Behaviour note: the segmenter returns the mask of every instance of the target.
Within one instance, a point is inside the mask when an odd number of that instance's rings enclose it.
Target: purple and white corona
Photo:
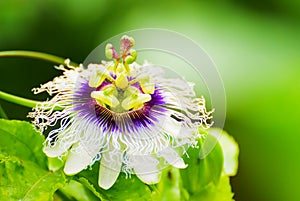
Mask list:
[[[162,69],[146,62],[141,65],[136,62],[137,53],[133,48],[135,42],[131,37],[125,36],[121,38],[119,54],[111,44],[106,45],[106,56],[111,61],[104,61],[100,64],[89,64],[86,68],[82,65],[75,67],[70,65],[68,59],[65,66],[56,67],[63,71],[63,75],[55,78],[51,81],[34,89],[34,93],[48,92],[52,98],[36,106],[29,114],[37,128],[43,133],[48,129],[53,128],[47,135],[44,147],[44,151],[48,157],[60,157],[65,156],[64,172],[69,175],[75,174],[100,160],[99,179],[99,186],[105,189],[109,188],[115,183],[121,171],[127,174],[135,174],[145,183],[150,184],[159,183],[162,167],[169,164],[178,168],[183,168],[187,166],[181,157],[187,148],[196,145],[197,139],[202,136],[198,131],[199,126],[207,128],[211,126],[211,111],[206,110],[204,97],[197,98],[193,89],[193,84],[177,78],[167,78]]]

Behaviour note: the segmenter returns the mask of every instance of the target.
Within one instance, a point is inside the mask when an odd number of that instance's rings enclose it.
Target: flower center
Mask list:
[[[153,94],[155,90],[155,84],[151,82],[148,76],[139,76],[137,77],[132,74],[132,63],[135,62],[137,55],[135,50],[131,49],[134,45],[134,40],[130,37],[124,35],[121,39],[120,48],[120,57],[115,49],[111,44],[107,44],[106,49],[106,55],[109,59],[113,59],[113,62],[107,64],[105,69],[101,70],[94,71],[90,77],[89,82],[89,86],[95,88],[95,91],[91,91],[91,97],[101,106],[109,109],[115,112],[121,113],[125,112],[139,109],[143,107],[145,103],[151,100],[151,94]]]

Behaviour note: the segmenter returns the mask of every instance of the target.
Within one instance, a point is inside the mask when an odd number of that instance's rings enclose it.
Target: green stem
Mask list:
[[[18,104],[24,106],[33,108],[34,107],[38,104],[41,103],[41,102],[28,99],[19,97],[14,95],[9,94],[2,91],[0,91],[0,98],[7,101]]]
[[[39,59],[48,61],[59,64],[64,64],[66,59],[53,55],[45,53],[37,52],[33,51],[13,50],[11,51],[0,51],[0,57],[26,57]],[[38,103],[42,103],[41,102],[23,98],[13,95],[0,91],[0,98],[7,101],[28,107],[35,107]],[[5,115],[6,116],[2,108],[0,108],[0,114],[1,116]],[[78,66],[78,64],[74,62],[70,62],[70,65],[74,66]],[[61,110],[63,108],[56,107],[55,109],[57,110]]]
[[[1,105],[0,106],[0,118],[7,119],[8,119],[8,118],[6,114]]]
[[[0,57],[24,57],[35,58],[48,61],[59,64],[64,64],[65,60],[65,58],[63,58],[53,55],[45,53],[38,52],[32,51],[14,50],[10,50],[12,51],[0,51]],[[70,65],[74,66],[78,66],[78,64],[74,62],[70,62]]]

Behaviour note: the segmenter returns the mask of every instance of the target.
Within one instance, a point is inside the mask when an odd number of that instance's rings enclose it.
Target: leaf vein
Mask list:
[[[26,198],[29,194],[38,184],[39,183],[45,178],[49,175],[51,174],[51,172],[47,172],[47,173],[36,181],[28,190],[27,192],[26,190],[25,196],[24,194],[23,201],[27,200],[26,199]]]

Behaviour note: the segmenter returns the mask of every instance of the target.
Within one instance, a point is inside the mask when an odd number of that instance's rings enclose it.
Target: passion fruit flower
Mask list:
[[[76,67],[70,65],[70,61],[66,60],[66,67],[62,65],[56,68],[65,71],[62,75],[43,85],[38,88],[33,89],[34,93],[48,92],[53,98],[36,106],[29,114],[37,128],[44,134],[48,127],[54,127],[47,135],[44,147],[44,151],[48,157],[66,157],[64,172],[69,175],[76,174],[91,165],[100,160],[99,179],[99,186],[105,189],[110,188],[115,182],[120,172],[128,174],[136,174],[144,183],[151,184],[159,182],[162,168],[169,164],[178,168],[183,168],[187,166],[181,157],[185,152],[187,148],[196,146],[197,140],[201,136],[198,130],[199,125],[206,128],[211,126],[211,112],[206,110],[204,97],[196,98],[193,88],[193,84],[177,78],[164,78],[164,70],[146,62],[140,66],[136,61],[136,51],[132,49],[135,42],[131,37],[123,36],[120,43],[120,55],[110,43],[106,47],[106,56],[113,61],[104,61],[100,64],[89,64],[86,69],[82,64]]]

